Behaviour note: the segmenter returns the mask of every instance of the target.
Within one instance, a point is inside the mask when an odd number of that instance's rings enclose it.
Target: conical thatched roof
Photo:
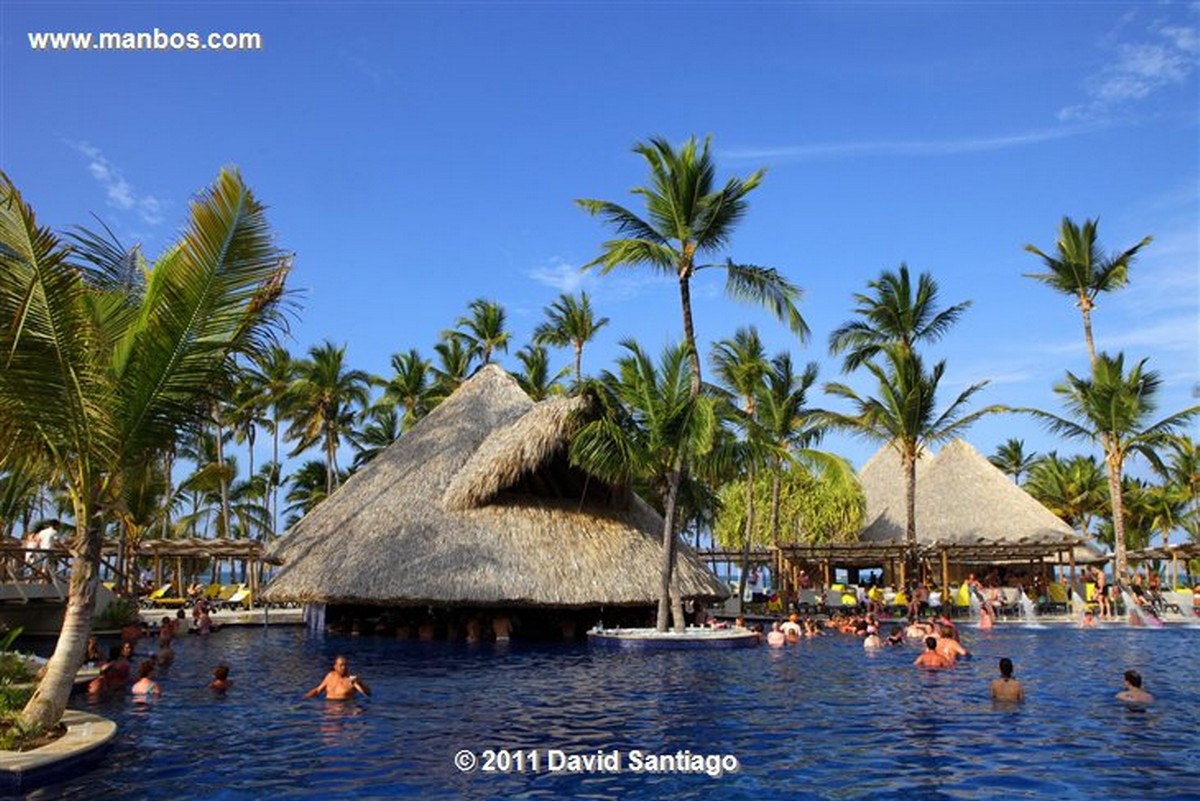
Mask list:
[[[922,545],[1023,544],[1067,545],[1080,539],[1075,531],[1012,481],[965,441],[955,440],[943,447],[935,458],[919,460],[916,496],[917,541]],[[863,542],[901,542],[905,535],[904,479],[898,458],[890,447],[885,447],[862,469],[862,481],[868,504],[868,525],[861,535]]]
[[[859,481],[866,500],[865,527],[859,537],[862,542],[900,542],[904,540],[906,528],[906,504],[903,471],[899,453],[889,444],[881,448],[859,471]],[[922,452],[917,461],[917,486],[919,492],[931,461],[928,453]],[[918,520],[920,520],[920,500],[918,495]]]
[[[559,607],[651,604],[659,584],[662,520],[648,505],[628,493],[616,493],[566,465],[566,446],[583,406],[578,399],[553,399],[535,405],[508,374],[497,366],[485,366],[432,412],[293,527],[273,551],[285,563],[263,595],[263,600],[390,605],[535,605]],[[728,591],[686,547],[681,547],[677,578],[684,597],[724,598]]]

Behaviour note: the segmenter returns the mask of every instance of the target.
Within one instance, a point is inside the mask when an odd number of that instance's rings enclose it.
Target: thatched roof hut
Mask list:
[[[918,544],[925,550],[948,550],[954,557],[969,561],[1001,561],[1027,559],[1075,550],[1075,562],[1092,561],[1103,558],[1096,549],[1080,545],[1080,535],[1021,488],[964,440],[955,440],[944,446],[934,459],[925,454],[918,462],[916,497],[916,523]],[[896,451],[887,445],[866,464],[860,474],[868,506],[867,525],[859,537],[862,542],[886,544],[903,543],[905,533],[904,478]]]
[[[271,553],[284,563],[263,595],[264,600],[388,606],[582,608],[600,606],[640,606],[653,604],[659,584],[662,517],[630,491],[610,487],[568,465],[567,446],[586,409],[580,399],[553,399],[535,404],[502,368],[486,365],[432,412],[293,527]],[[727,590],[684,545],[680,548],[677,577],[684,597],[711,599],[726,597]]]

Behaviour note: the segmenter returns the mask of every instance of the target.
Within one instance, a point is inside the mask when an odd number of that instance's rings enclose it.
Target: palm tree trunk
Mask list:
[[[333,492],[336,485],[336,458],[333,434],[327,425],[325,434],[326,466],[326,497],[329,497]]]
[[[916,467],[917,457],[915,452],[903,454],[903,464],[905,472],[906,533],[905,540],[908,547],[907,559],[911,566],[915,564],[917,543],[915,498],[916,488]]]
[[[271,504],[272,526],[272,539],[278,536],[278,496],[281,473],[281,466],[279,460],[279,415],[278,404],[273,407],[273,459],[274,467],[272,473],[272,499]]]
[[[1085,339],[1088,351],[1092,372],[1094,378],[1097,362],[1097,358],[1091,324],[1091,318],[1090,314],[1092,307],[1092,302],[1085,296],[1081,296],[1079,303],[1083,320]]]
[[[77,527],[72,548],[73,554],[67,607],[55,650],[47,665],[45,675],[21,714],[23,726],[45,728],[56,724],[61,718],[66,708],[78,669],[83,663],[100,579],[98,569],[100,558],[102,535],[102,523],[98,517],[93,517],[91,505],[80,508],[77,504],[76,513]]]
[[[583,344],[580,340],[574,343],[574,361],[575,383],[576,392],[578,392],[581,382],[581,364]]]
[[[1115,559],[1114,566],[1114,579],[1120,581],[1124,579],[1127,571],[1127,561],[1125,543],[1125,526],[1122,482],[1122,467],[1121,462],[1116,453],[1107,453],[1106,458],[1106,463],[1113,518]]]
[[[656,627],[659,632],[667,632],[672,598],[673,572],[675,553],[675,525],[677,516],[678,496],[683,477],[683,468],[677,465],[668,475],[668,488],[664,512],[663,544],[661,567],[661,578]],[[676,626],[678,629],[682,621],[677,616]]]
[[[743,611],[745,591],[749,569],[750,551],[755,522],[755,505],[754,500],[755,468],[752,462],[747,469],[747,513],[741,563],[741,574],[739,579],[738,596],[738,608],[739,612]]]
[[[247,428],[248,456],[248,478],[253,479],[254,475],[254,466],[256,431],[256,426],[252,421]]]
[[[778,584],[781,592],[785,597],[790,588],[783,570],[783,559],[779,544],[779,513],[781,489],[781,483],[780,468],[778,463],[773,471],[771,517],[772,544],[775,551],[774,577]]]
[[[701,366],[696,345],[690,296],[690,278],[688,274],[684,274],[679,278],[680,295],[685,343],[691,371],[691,395],[693,399],[700,395],[701,387]]]
[[[223,530],[219,535],[223,537],[229,537],[231,533],[230,518],[229,480],[226,474],[226,465],[224,457],[223,438],[223,426],[220,421],[219,412],[215,404],[212,408],[212,417],[215,424],[216,434],[216,452],[219,471],[220,509],[220,519]]]

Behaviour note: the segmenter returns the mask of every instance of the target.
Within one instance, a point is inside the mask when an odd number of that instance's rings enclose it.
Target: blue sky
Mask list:
[[[1124,292],[1101,299],[1093,320],[1099,347],[1146,358],[1164,375],[1163,411],[1191,404],[1200,362],[1200,214],[1198,206],[1200,5],[1181,3],[277,3],[6,3],[0,4],[0,163],[46,223],[62,228],[100,216],[125,238],[156,254],[182,224],[189,198],[225,165],[237,165],[265,204],[282,246],[297,253],[293,284],[307,293],[291,346],[297,354],[324,339],[347,344],[354,366],[385,374],[390,354],[415,347],[430,356],[437,337],[477,296],[498,300],[508,308],[516,351],[560,291],[587,289],[612,324],[585,355],[585,370],[610,366],[621,338],[632,336],[654,351],[681,336],[675,284],[629,271],[604,277],[579,272],[609,233],[571,202],[583,196],[633,202],[626,192],[646,177],[632,144],[655,133],[677,141],[711,133],[722,177],[769,168],[728,253],[740,261],[778,267],[806,290],[802,310],[814,335],[803,347],[763,314],[721,298],[719,285],[702,279],[696,289],[697,330],[704,344],[731,335],[740,324],[757,324],[772,350],[790,348],[798,361],[820,361],[823,381],[839,378],[826,347],[829,332],[850,317],[851,294],[900,261],[935,274],[947,303],[971,298],[974,306],[935,354],[948,359],[948,389],[990,378],[978,401],[1058,409],[1051,387],[1067,370],[1087,370],[1080,318],[1071,302],[1021,275],[1039,269],[1025,243],[1051,249],[1061,216],[1099,217],[1102,242],[1113,251],[1154,235]],[[33,52],[26,34],[41,31],[142,31],[251,31],[263,34],[259,52]],[[979,423],[967,438],[986,455],[1010,435],[1036,450],[1076,451],[1023,418],[1006,417]],[[861,465],[876,446],[835,436],[826,445]]]

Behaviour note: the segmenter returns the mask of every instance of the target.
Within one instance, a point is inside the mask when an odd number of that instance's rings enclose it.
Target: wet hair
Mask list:
[[[1142,685],[1142,676],[1135,670],[1127,670],[1124,674],[1125,681],[1135,688],[1140,688]]]
[[[221,681],[227,680],[229,673],[229,667],[225,665],[220,665],[213,669],[212,673],[215,679]]]
[[[110,645],[109,652],[109,660],[114,661],[122,657],[123,651],[123,645],[119,644]]]
[[[937,640],[934,636],[930,636],[925,638],[924,642],[928,650],[935,650],[937,646]]]
[[[155,661],[147,659],[140,663],[138,671],[138,675],[139,679],[147,678],[155,669],[156,664]]]
[[[1006,678],[1011,678],[1013,671],[1013,664],[1010,658],[1004,657],[999,660],[999,670],[1002,676]]]

